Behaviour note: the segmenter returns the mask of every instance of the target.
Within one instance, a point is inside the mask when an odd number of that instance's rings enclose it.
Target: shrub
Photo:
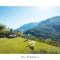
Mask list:
[[[40,52],[40,54],[46,54],[48,52],[44,49],[41,49]]]

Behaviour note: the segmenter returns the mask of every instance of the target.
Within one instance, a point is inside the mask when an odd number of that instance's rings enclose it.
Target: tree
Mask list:
[[[14,30],[13,29],[9,29],[9,33],[14,33]]]
[[[1,24],[0,25],[0,32],[4,32],[5,30],[5,26]]]
[[[13,29],[10,29],[10,32],[13,32]]]

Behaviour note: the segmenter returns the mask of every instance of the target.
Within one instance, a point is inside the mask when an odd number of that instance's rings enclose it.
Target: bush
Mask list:
[[[45,49],[41,49],[40,52],[40,54],[47,54],[47,51]]]
[[[50,44],[56,46],[60,46],[60,43],[56,41],[50,40],[45,40],[45,43]]]

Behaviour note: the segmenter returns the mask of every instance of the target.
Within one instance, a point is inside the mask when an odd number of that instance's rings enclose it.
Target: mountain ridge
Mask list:
[[[25,24],[15,30],[16,31],[18,31],[23,33],[28,30],[32,28],[37,26],[38,22],[35,22],[31,23]]]
[[[40,22],[39,23],[36,27],[29,30],[24,33],[26,34],[30,34],[35,36],[39,38],[42,38],[47,39],[48,38],[53,39],[59,41],[60,37],[59,38],[60,34],[60,16],[56,16],[52,17]]]

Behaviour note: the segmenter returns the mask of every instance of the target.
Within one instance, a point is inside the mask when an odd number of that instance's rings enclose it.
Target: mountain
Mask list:
[[[39,24],[36,22],[32,23],[29,23],[22,26],[15,30],[15,31],[19,31],[24,33],[25,32],[30,29],[35,27]]]
[[[55,40],[60,41],[60,16],[56,16],[52,17],[40,22],[39,23],[36,27],[32,28],[29,30],[24,33],[26,34],[30,34],[40,38],[48,39],[49,38]]]

